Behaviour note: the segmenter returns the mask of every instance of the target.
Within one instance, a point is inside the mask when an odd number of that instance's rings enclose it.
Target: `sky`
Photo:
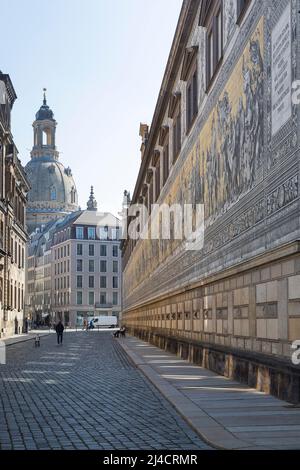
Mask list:
[[[99,210],[112,212],[116,215],[120,211],[124,189],[133,192],[141,159],[139,129],[140,122],[151,123],[164,72],[183,0],[0,0],[1,30],[0,70],[10,75],[18,97],[13,109],[12,120],[12,130],[21,161],[25,165],[29,159],[33,141],[32,121],[42,102],[42,89],[47,87],[47,100],[58,123],[56,142],[62,163],[71,167],[77,188],[81,208],[85,208],[93,184]]]

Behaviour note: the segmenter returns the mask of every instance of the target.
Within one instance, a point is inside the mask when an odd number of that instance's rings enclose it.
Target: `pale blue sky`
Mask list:
[[[79,195],[79,202],[84,209],[89,195],[90,184],[94,185],[99,208],[116,213],[119,209],[124,188],[133,191],[140,161],[140,139],[138,135],[140,122],[151,122],[165,67],[183,0],[13,0],[7,1],[1,0],[1,54],[0,69],[5,73],[9,73],[18,96],[12,115],[12,128],[22,163],[26,165],[32,145],[32,124],[35,114],[42,102],[42,88],[47,87],[48,103],[53,110],[58,123],[57,143],[62,163],[72,168]]]

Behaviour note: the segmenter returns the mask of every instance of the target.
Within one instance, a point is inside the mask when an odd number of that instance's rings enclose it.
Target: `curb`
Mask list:
[[[203,410],[195,405],[177,389],[158,374],[151,366],[146,363],[125,344],[123,342],[119,342],[125,352],[133,363],[174,408],[177,412],[201,438],[204,442],[216,450],[268,450],[262,446],[257,446],[253,449],[253,444],[241,440],[237,438],[211,417]],[[214,433],[219,434],[219,443],[207,436]],[[222,440],[228,442],[227,446],[222,444]],[[202,427],[207,430],[201,429],[201,420],[202,422]],[[185,406],[187,411],[182,411]],[[194,411],[196,411],[198,416],[196,417]],[[182,405],[185,400],[186,403]],[[197,426],[197,420],[199,423]],[[179,400],[181,404],[179,405]]]

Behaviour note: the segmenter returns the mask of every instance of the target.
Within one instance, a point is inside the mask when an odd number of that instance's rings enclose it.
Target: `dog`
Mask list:
[[[40,336],[38,335],[36,335],[35,340],[35,347],[40,347]]]

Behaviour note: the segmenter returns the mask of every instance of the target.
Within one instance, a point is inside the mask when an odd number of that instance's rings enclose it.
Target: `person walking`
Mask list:
[[[63,343],[63,335],[64,327],[61,321],[61,319],[56,326],[55,328],[57,335],[57,341],[58,345]]]

